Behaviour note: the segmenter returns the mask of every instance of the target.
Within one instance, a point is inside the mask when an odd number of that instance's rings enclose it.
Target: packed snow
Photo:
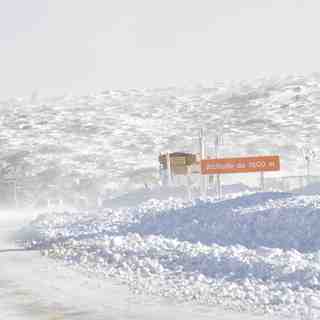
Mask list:
[[[257,313],[268,313],[300,317],[311,312],[317,313],[320,305],[320,238],[319,234],[320,218],[320,196],[299,196],[286,193],[258,193],[227,200],[200,199],[189,202],[173,198],[166,200],[150,200],[135,208],[121,209],[82,213],[50,213],[41,215],[20,233],[26,246],[40,249],[45,256],[62,260],[90,273],[114,278],[128,285],[134,292],[174,298],[178,301],[195,301],[202,304],[223,306],[228,309],[246,311]]]

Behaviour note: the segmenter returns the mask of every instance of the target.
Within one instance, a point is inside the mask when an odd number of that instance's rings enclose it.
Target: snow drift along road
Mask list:
[[[123,286],[104,278],[89,276],[79,271],[77,267],[71,268],[60,261],[53,261],[42,256],[37,252],[23,251],[20,247],[19,251],[9,251],[0,253],[0,263],[1,267],[0,278],[0,309],[1,319],[12,320],[76,320],[135,319],[177,319],[177,315],[184,319],[198,319],[202,320],[217,319],[238,319],[263,320],[263,319],[245,314],[226,312],[222,309],[202,307],[190,304],[176,304],[162,298],[149,297],[142,295],[136,296]],[[16,230],[21,224],[21,220],[27,217],[27,213],[2,212],[0,216],[0,249],[18,249],[9,239],[15,234],[20,234]]]
[[[318,231],[320,222],[320,196],[294,196],[283,193],[261,193],[223,201],[208,200],[204,201],[198,200],[189,203],[173,199],[165,201],[151,200],[136,208],[114,210],[92,213],[56,213],[42,215],[32,222],[28,229],[37,234],[37,239],[32,244],[30,237],[25,244],[31,247],[40,247],[45,255],[63,260],[88,272],[104,276],[111,276],[129,285],[133,291],[168,297],[174,297],[180,301],[196,300],[201,303],[219,305],[236,310],[278,313],[293,316],[307,313],[311,304],[315,311],[320,301],[320,235]]]

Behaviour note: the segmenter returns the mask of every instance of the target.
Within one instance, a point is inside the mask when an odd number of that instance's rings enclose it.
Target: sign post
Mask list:
[[[188,199],[190,202],[192,198],[191,189],[191,181],[190,170],[191,172],[190,168],[188,168],[187,173],[187,189],[188,195]]]
[[[264,171],[261,171],[260,174],[260,187],[261,191],[264,191],[265,187],[264,180]]]
[[[167,180],[168,186],[172,187],[172,180],[171,165],[170,153],[169,152],[166,154],[167,168]]]
[[[201,160],[201,174],[204,175],[216,174],[216,175],[232,173],[241,173],[260,172],[260,186],[263,191],[264,189],[264,172],[273,171],[280,171],[280,156],[255,156],[253,157],[224,158],[211,159],[207,159]]]
[[[221,184],[220,174],[217,174],[216,177],[216,192],[218,199],[220,199],[222,195],[222,191]],[[219,146],[222,141],[222,136],[216,135],[215,142],[215,157],[217,160],[219,153]]]
[[[202,163],[202,160],[206,159],[207,154],[206,153],[206,142],[205,135],[203,127],[200,131],[199,138],[200,160]],[[200,186],[201,192],[201,196],[206,196],[207,194],[207,177],[203,175],[202,174],[200,178],[201,180],[201,188]]]

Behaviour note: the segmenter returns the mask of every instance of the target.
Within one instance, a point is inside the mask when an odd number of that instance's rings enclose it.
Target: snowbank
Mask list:
[[[202,303],[219,305],[238,310],[246,310],[258,312],[278,312],[292,316],[307,313],[311,301],[320,301],[320,236],[318,231],[320,226],[320,196],[295,196],[285,193],[260,193],[223,201],[216,201],[212,199],[190,202],[174,199],[165,201],[151,200],[136,208],[131,209],[113,210],[107,209],[102,212],[90,213],[53,213],[40,216],[28,227],[38,232],[38,238],[34,242],[28,241],[26,245],[40,247],[45,255],[66,261],[88,271],[114,277],[129,285],[134,291],[172,297],[182,301],[195,300]]]

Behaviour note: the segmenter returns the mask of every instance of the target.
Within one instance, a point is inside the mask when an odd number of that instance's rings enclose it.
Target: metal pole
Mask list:
[[[261,191],[264,191],[265,189],[264,177],[264,173],[262,170],[260,173],[260,185]]]
[[[201,167],[201,162],[203,159],[203,129],[200,129],[199,136],[199,149],[200,161],[200,165]],[[200,171],[200,195],[203,195],[204,177]]]
[[[222,195],[221,184],[220,174],[217,174],[216,177],[216,194],[218,198],[219,199],[220,199]],[[220,145],[219,137],[220,136],[216,135],[215,142],[215,158],[218,158],[219,150],[219,143]]]
[[[201,128],[199,136],[199,141],[200,157],[200,161],[206,159],[206,144],[204,130],[205,129]],[[207,194],[207,179],[206,175],[201,174],[201,185],[200,189],[201,193],[201,196],[206,196]]]
[[[168,186],[172,186],[172,178],[171,167],[170,154],[168,153],[166,154],[167,166],[167,174],[168,182]]]
[[[191,189],[191,180],[190,171],[191,171],[190,167],[188,167],[187,172],[187,189],[188,195],[188,199],[190,202],[192,198]]]
[[[218,195],[218,199],[221,199],[222,195],[221,179],[221,175],[219,174],[217,174],[217,187]]]
[[[306,157],[307,163],[307,183],[309,186],[310,182],[310,161],[311,163],[310,158],[309,156]]]
[[[17,210],[18,204],[17,188],[17,171],[15,167],[14,170],[13,185],[14,199],[15,207]]]
[[[13,187],[14,191],[13,189],[14,195],[14,200],[15,208],[19,207],[18,206],[17,191],[17,185],[16,176],[13,181]]]
[[[207,159],[207,148],[206,137],[204,134],[203,139],[203,155],[204,159]],[[208,181],[209,177],[210,176],[206,175],[204,177],[204,196],[207,197],[208,187]]]
[[[160,160],[159,162],[159,175],[161,186],[165,186],[167,182],[166,179],[166,171],[164,169],[164,165]],[[160,154],[159,159],[161,155],[162,154]]]

